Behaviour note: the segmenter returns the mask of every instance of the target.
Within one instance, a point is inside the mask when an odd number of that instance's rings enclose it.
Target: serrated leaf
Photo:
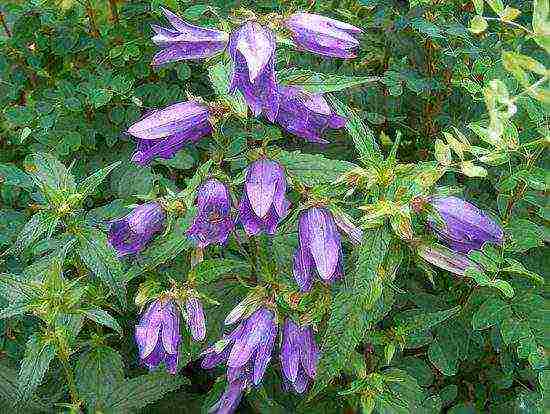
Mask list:
[[[19,398],[23,401],[27,401],[32,395],[43,379],[55,354],[55,348],[51,343],[39,338],[35,335],[31,336],[26,345],[25,354],[22,360],[18,378],[18,382]]]
[[[225,57],[214,65],[210,66],[208,69],[209,78],[216,93],[220,99],[230,106],[230,107],[237,116],[243,119],[247,117],[248,108],[243,96],[239,90],[232,94],[229,93],[229,88],[231,79],[231,75],[233,70],[231,60]]]
[[[10,301],[28,302],[35,298],[37,294],[33,286],[25,281],[20,280],[14,276],[7,274],[0,274],[0,296],[4,297]]]
[[[294,68],[284,68],[277,73],[279,81],[283,84],[291,86],[298,86],[307,91],[314,93],[324,93],[340,91],[350,87],[378,81],[378,77],[350,76],[334,74],[326,74],[314,72],[306,69]]]
[[[33,308],[33,304],[26,301],[21,302],[14,302],[10,303],[5,307],[0,309],[0,319],[8,318],[26,313]]]
[[[121,161],[118,161],[108,166],[97,171],[88,177],[79,184],[77,190],[80,195],[82,199],[92,194],[99,185],[103,182],[110,172],[121,164]]]
[[[8,251],[10,253],[20,253],[44,236],[47,238],[51,237],[59,222],[59,217],[48,211],[41,211],[32,216],[31,221],[28,221],[18,235],[16,240],[12,246]]]
[[[427,312],[418,310],[414,310],[414,312],[407,312],[401,317],[397,326],[400,332],[406,335],[410,333],[428,330],[450,318],[455,315],[462,309],[459,305],[446,310],[434,312]]]
[[[6,403],[6,413],[15,414],[28,414],[38,412],[44,412],[48,410],[48,406],[33,395],[25,401],[23,401],[23,397],[20,394],[17,382],[18,372],[7,365],[7,361],[2,361],[0,364],[0,403],[3,401]],[[0,413],[3,407],[1,404],[0,405]]]
[[[510,308],[508,304],[499,298],[495,297],[491,297],[482,304],[472,318],[472,326],[474,330],[479,330],[488,328],[501,322],[504,318],[509,317],[510,312]]]
[[[533,16],[532,21],[533,31],[537,35],[533,38],[538,45],[545,49],[547,53],[550,53],[550,4],[548,0],[533,0]]]
[[[73,192],[75,188],[75,182],[73,177],[68,170],[56,157],[51,154],[45,153],[38,153],[33,155],[31,169],[33,178],[41,188],[45,186],[50,188],[58,192]]]
[[[94,308],[90,309],[87,309],[82,312],[91,320],[99,324],[103,325],[112,329],[116,331],[122,335],[122,329],[118,322],[107,312],[101,309]]]
[[[207,284],[217,280],[219,277],[235,271],[241,275],[246,275],[247,272],[250,272],[250,264],[243,261],[232,259],[208,259],[201,262],[195,267],[194,272],[197,282],[201,284]]]
[[[32,180],[28,175],[13,164],[4,164],[0,163],[0,185],[9,185],[23,188],[27,189],[31,189],[35,186]]]

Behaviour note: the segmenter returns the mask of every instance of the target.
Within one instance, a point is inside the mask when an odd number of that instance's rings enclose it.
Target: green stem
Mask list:
[[[60,359],[62,363],[66,378],[68,385],[72,403],[76,405],[80,405],[80,399],[79,399],[74,378],[74,374],[66,356],[62,355]]]

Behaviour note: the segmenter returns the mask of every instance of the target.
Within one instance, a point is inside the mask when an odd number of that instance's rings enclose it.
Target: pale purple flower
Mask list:
[[[442,223],[434,219],[429,219],[428,224],[432,229],[440,240],[457,252],[466,253],[472,250],[479,250],[487,242],[499,244],[503,242],[504,233],[500,226],[497,224],[482,211],[474,205],[456,197],[450,196],[434,196],[429,199],[429,202],[440,216]]]
[[[155,202],[150,202],[139,206],[126,216],[120,219],[109,222],[108,242],[117,252],[118,256],[120,257],[141,252],[151,240],[155,234],[159,233],[163,228],[166,216],[165,212],[159,203]]]
[[[193,340],[198,341],[203,341],[206,336],[206,322],[202,304],[198,298],[193,296],[189,296],[185,302],[186,314],[185,314],[188,327],[191,333]]]
[[[234,221],[230,214],[231,210],[231,199],[229,191],[226,185],[215,179],[209,179],[199,187],[197,197],[197,203],[198,211],[191,226],[187,231],[187,235],[199,248],[203,248],[213,243],[224,244],[233,230],[235,225]]]
[[[166,28],[155,25],[151,26],[155,34],[152,39],[153,42],[163,49],[154,56],[151,64],[155,66],[162,65],[171,62],[183,60],[208,58],[223,51],[227,44],[229,37],[227,33],[222,31],[195,26],[188,23],[183,20],[177,15],[166,9],[161,7],[172,28]]]
[[[209,413],[224,414],[230,414],[234,413],[238,406],[241,400],[243,392],[250,386],[250,379],[247,377],[242,377],[228,384],[226,388],[219,401],[210,408]]]
[[[284,23],[285,27],[289,30],[294,43],[300,48],[320,55],[341,58],[352,58],[356,57],[355,51],[360,44],[356,37],[362,33],[362,30],[352,25],[330,18],[314,14],[300,12],[293,14],[286,19]]]
[[[284,379],[289,382],[297,393],[302,394],[306,389],[310,381],[314,379],[320,354],[310,325],[301,327],[289,318],[284,321],[282,343],[280,353],[281,366]]]
[[[287,215],[290,203],[285,196],[287,186],[283,167],[278,163],[274,161],[265,159],[261,159],[253,163],[247,168],[244,193],[239,205],[239,218],[242,223],[247,234],[251,235],[255,235],[264,230],[268,234],[274,234],[280,221]]]
[[[176,374],[179,357],[179,344],[181,339],[179,321],[179,310],[173,299],[156,299],[148,308],[141,318],[139,323],[135,329],[135,338],[138,346],[140,359],[145,366],[151,370],[155,368],[163,361],[168,372],[172,374]]]
[[[311,290],[315,269],[321,279],[326,283],[330,283],[343,276],[343,256],[340,236],[334,219],[330,211],[325,208],[317,207],[312,207],[301,213],[299,220],[298,236],[299,240],[299,245],[294,254],[293,274],[302,292]]]
[[[196,142],[213,131],[208,118],[209,114],[207,106],[195,101],[188,101],[174,104],[160,110],[153,111],[132,125],[127,132],[137,139],[137,149],[132,157],[132,161],[139,165],[147,165],[156,158],[170,159],[187,144]]]
[[[227,381],[231,384],[239,380],[247,381],[256,386],[260,384],[270,360],[277,333],[277,325],[274,312],[262,306],[250,316],[244,320],[229,334],[203,352],[204,358],[202,362],[202,368],[209,369],[226,362],[227,368]]]
[[[460,276],[464,276],[466,269],[473,268],[481,271],[482,269],[479,265],[464,255],[455,251],[453,251],[441,245],[435,244],[422,244],[417,247],[417,254],[428,262],[435,266]]]
[[[274,121],[277,115],[279,106],[279,97],[277,91],[277,85],[275,69],[275,36],[271,30],[263,27],[257,21],[248,21],[231,34],[229,42],[229,53],[233,61],[233,74],[229,92],[233,92],[237,89],[242,92],[245,99],[252,112],[256,116],[263,112],[270,121]]]
[[[363,230],[355,225],[347,214],[343,213],[337,213],[333,216],[337,226],[340,231],[348,236],[353,244],[358,245],[362,244],[363,234]]]
[[[322,94],[307,92],[297,87],[287,86],[279,87],[280,103],[278,115],[275,122],[290,133],[305,139],[307,141],[317,143],[329,143],[321,137],[327,128],[339,129],[345,126],[346,122],[345,118],[336,114],[330,107]]]

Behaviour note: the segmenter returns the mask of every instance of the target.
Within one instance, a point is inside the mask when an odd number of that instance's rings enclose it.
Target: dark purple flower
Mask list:
[[[255,235],[263,230],[268,234],[275,234],[278,224],[287,214],[290,203],[285,196],[287,186],[283,167],[278,163],[272,160],[262,159],[251,164],[247,169],[244,193],[239,205],[239,218],[248,234]]]
[[[163,49],[153,57],[152,65],[156,66],[172,62],[183,60],[208,58],[224,50],[227,44],[229,37],[227,33],[222,31],[194,26],[182,20],[179,16],[164,8],[162,9],[172,28],[166,28],[155,25],[151,25],[155,33],[152,39],[154,43]]]
[[[215,179],[209,179],[198,188],[197,202],[198,212],[192,224],[187,232],[188,237],[195,242],[197,247],[203,248],[213,243],[224,244],[233,230],[235,225],[234,221],[230,214],[231,206],[231,200],[228,188],[221,182]]]
[[[422,244],[417,247],[417,253],[426,261],[442,269],[463,277],[467,268],[473,268],[482,271],[482,269],[479,265],[462,254],[451,250],[441,245],[435,244]]]
[[[292,39],[299,48],[321,55],[342,58],[352,58],[356,57],[355,49],[359,46],[359,41],[355,38],[362,33],[362,30],[352,25],[330,18],[314,14],[300,12],[293,14],[285,20],[284,25],[290,31]]]
[[[321,138],[326,128],[338,129],[345,126],[346,119],[334,113],[324,98],[322,94],[312,93],[307,92],[297,87],[287,86],[279,87],[280,101],[279,113],[275,122],[290,133],[305,139],[310,142],[319,143],[327,143],[329,142]]]
[[[274,312],[262,306],[245,320],[240,323],[234,330],[208,349],[204,351],[202,365],[207,370],[223,362],[227,363],[227,381],[231,384],[238,380],[248,380],[255,385],[259,385],[263,377],[269,363],[277,332],[277,325]]]
[[[277,115],[279,107],[279,97],[277,91],[277,86],[275,68],[275,36],[271,30],[263,27],[255,21],[248,21],[231,34],[229,42],[229,53],[233,61],[234,68],[229,92],[233,92],[237,89],[242,92],[248,105],[255,116],[263,112],[269,120],[273,122]]]
[[[127,132],[137,139],[137,149],[132,157],[132,161],[139,165],[147,165],[156,158],[170,159],[187,144],[196,142],[206,135],[212,134],[212,127],[208,118],[209,114],[207,106],[195,101],[189,101],[174,104],[163,109],[154,111],[132,125]]]
[[[434,196],[429,199],[430,203],[441,218],[442,223],[434,219],[429,219],[428,224],[433,230],[439,239],[457,252],[467,253],[471,250],[479,250],[487,242],[499,244],[503,242],[504,233],[500,226],[498,225],[482,211],[472,204],[456,197]]]
[[[330,211],[324,208],[313,207],[301,213],[299,220],[299,227],[298,231],[299,241],[299,245],[294,254],[294,260],[293,271],[295,279],[302,291],[310,291],[312,284],[312,279],[315,268],[320,278],[327,283],[332,283],[334,280],[343,276],[342,249],[340,236],[337,229],[335,221]]]
[[[202,304],[198,298],[193,296],[189,296],[185,302],[186,312],[186,316],[187,324],[191,332],[192,338],[196,341],[203,341],[206,336],[206,324],[205,317],[203,309]]]
[[[163,361],[166,368],[169,373],[176,374],[179,356],[178,346],[180,342],[179,311],[175,302],[171,299],[157,299],[151,304],[143,315],[135,330],[135,337],[139,350],[140,358],[143,364],[151,370],[155,368]]]
[[[285,380],[289,382],[297,393],[302,394],[306,389],[310,380],[314,379],[319,358],[319,350],[315,340],[311,326],[305,326],[301,327],[289,318],[284,321],[283,334],[280,356],[282,371]]]
[[[119,257],[138,253],[143,250],[155,234],[162,230],[166,216],[164,211],[160,204],[156,202],[150,202],[137,207],[128,215],[120,219],[110,222],[108,237],[109,244],[116,250]]]

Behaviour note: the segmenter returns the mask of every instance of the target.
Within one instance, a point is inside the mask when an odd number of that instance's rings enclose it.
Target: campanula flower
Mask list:
[[[188,23],[183,20],[178,16],[165,8],[162,8],[165,16],[171,25],[171,28],[166,28],[155,25],[151,26],[155,34],[152,39],[153,42],[163,49],[154,56],[151,65],[157,66],[172,62],[183,60],[208,58],[223,51],[227,44],[229,37],[227,33],[222,31],[195,26]]]
[[[109,244],[116,250],[119,257],[138,253],[142,251],[154,236],[162,230],[165,221],[166,215],[160,204],[156,202],[150,202],[139,206],[126,216],[117,220],[111,221],[109,225],[108,240]]]
[[[197,197],[197,203],[198,211],[190,227],[187,232],[188,237],[195,242],[197,247],[203,248],[213,243],[224,244],[233,230],[235,225],[234,221],[230,214],[231,206],[231,199],[229,191],[226,185],[215,179],[209,179],[199,187]]]
[[[231,34],[229,42],[229,53],[233,61],[233,71],[230,89],[232,93],[236,90],[241,91],[248,105],[255,116],[263,112],[270,121],[274,121],[277,115],[279,107],[279,97],[277,91],[277,85],[275,69],[275,34],[270,30],[263,27],[256,21],[248,21]]]
[[[299,245],[294,254],[293,274],[302,292],[311,290],[313,274],[315,270],[321,279],[326,283],[330,283],[343,276],[343,256],[340,236],[334,219],[330,211],[325,208],[313,207],[301,213],[299,220],[298,234]]]
[[[279,88],[280,102],[279,112],[275,122],[290,133],[305,139],[307,141],[317,143],[327,143],[329,142],[321,138],[327,128],[339,129],[345,126],[346,119],[336,114],[330,107],[322,94],[307,92],[297,87],[287,86],[283,86]]]
[[[341,58],[352,58],[356,57],[355,51],[360,44],[356,37],[362,33],[362,30],[352,25],[330,18],[314,14],[299,12],[291,15],[285,20],[284,25],[288,29],[295,44],[300,48],[319,55]]]
[[[280,353],[281,366],[284,379],[289,382],[297,393],[302,394],[306,389],[310,381],[314,379],[319,358],[319,350],[315,341],[311,326],[306,326],[300,327],[288,317],[284,323],[283,329],[282,342]]]
[[[154,301],[148,308],[141,318],[135,330],[135,338],[138,346],[140,358],[143,364],[151,370],[155,368],[163,361],[167,370],[171,374],[176,374],[179,357],[179,352],[178,348],[181,339],[179,321],[179,309],[172,299],[161,298]]]
[[[442,220],[429,219],[428,224],[432,229],[438,238],[452,249],[461,253],[467,253],[472,250],[479,250],[486,242],[502,244],[504,235],[502,228],[477,207],[459,198],[451,196],[434,196],[429,199],[429,202]]]
[[[185,315],[188,327],[191,333],[193,340],[198,341],[203,341],[206,336],[206,322],[202,304],[198,298],[193,296],[191,296],[186,299],[185,304],[186,311]]]
[[[444,246],[436,244],[422,244],[417,247],[417,254],[428,262],[439,268],[460,276],[464,276],[466,269],[471,268],[482,270],[482,268],[476,263],[464,255],[455,251],[449,249]]]
[[[265,159],[261,159],[251,164],[246,171],[246,178],[243,196],[239,205],[239,218],[248,234],[255,235],[264,230],[268,234],[275,234],[278,224],[287,214],[290,203],[285,196],[287,186],[283,167],[278,163],[274,161]]]
[[[210,408],[209,413],[224,414],[230,414],[234,413],[238,406],[241,400],[243,392],[250,386],[250,382],[248,377],[244,377],[236,380],[228,384],[224,392],[216,404]]]
[[[127,132],[137,139],[137,149],[132,157],[132,161],[139,165],[147,165],[156,158],[170,159],[187,144],[196,142],[213,131],[208,118],[209,114],[207,106],[195,101],[188,101],[174,104],[163,109],[152,112],[131,126]]]

